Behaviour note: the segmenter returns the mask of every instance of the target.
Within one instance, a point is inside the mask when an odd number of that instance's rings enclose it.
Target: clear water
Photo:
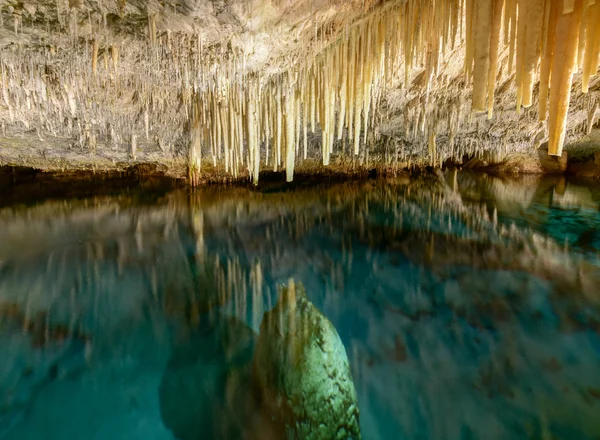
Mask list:
[[[230,370],[250,360],[263,313],[275,305],[278,286],[291,278],[305,285],[310,300],[333,322],[346,348],[358,396],[362,434],[364,439],[600,439],[600,186],[563,180],[523,178],[515,181],[448,172],[443,180],[405,178],[283,190],[227,188],[145,194],[135,191],[83,199],[51,200],[0,209],[0,439],[146,439],[201,438],[269,438],[265,421],[244,393],[249,384],[224,380]]]

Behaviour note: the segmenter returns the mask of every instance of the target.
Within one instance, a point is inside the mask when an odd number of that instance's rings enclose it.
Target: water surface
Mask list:
[[[268,425],[244,393],[250,384],[227,379],[240,362],[250,361],[262,317],[277,301],[277,287],[291,278],[304,284],[310,300],[333,322],[346,348],[359,401],[362,434],[364,439],[540,439],[544,438],[591,439],[600,438],[600,187],[558,178],[509,180],[449,171],[441,179],[433,176],[323,185],[308,189],[208,188],[192,192],[128,190],[108,196],[46,200],[0,208],[0,439],[106,439],[269,438]]]

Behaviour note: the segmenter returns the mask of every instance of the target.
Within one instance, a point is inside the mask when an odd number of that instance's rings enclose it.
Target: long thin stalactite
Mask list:
[[[444,54],[462,38],[465,43],[465,75],[472,86],[472,111],[487,112],[492,119],[501,50],[508,46],[510,69],[514,70],[517,94],[516,111],[532,106],[535,85],[539,82],[539,119],[548,121],[549,155],[562,155],[573,75],[578,69],[582,71],[583,92],[587,93],[590,78],[598,72],[600,45],[600,1],[594,0],[409,0],[383,3],[366,17],[339,30],[337,39],[324,48],[314,60],[291,68],[276,77],[260,78],[255,75],[239,76],[233,63],[213,69],[217,72],[197,95],[195,104],[201,127],[196,142],[209,147],[214,161],[223,158],[227,171],[237,176],[245,166],[252,180],[257,183],[260,166],[268,166],[276,170],[285,168],[288,181],[292,181],[296,158],[306,154],[308,130],[321,134],[321,163],[328,165],[337,141],[346,141],[354,155],[359,155],[371,133],[380,89],[390,85],[392,78],[403,77],[406,84],[416,66],[425,66],[425,88],[439,71]],[[435,131],[428,134],[430,155],[435,158]],[[429,124],[431,132],[436,124]]]

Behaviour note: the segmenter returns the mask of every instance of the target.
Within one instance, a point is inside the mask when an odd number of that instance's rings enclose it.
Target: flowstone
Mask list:
[[[308,299],[303,286],[290,281],[288,286],[281,289],[279,300],[274,308],[265,314],[261,326],[253,362],[254,379],[265,407],[277,421],[283,438],[298,440],[360,439],[359,412],[356,393],[346,352],[341,340],[334,326]]]

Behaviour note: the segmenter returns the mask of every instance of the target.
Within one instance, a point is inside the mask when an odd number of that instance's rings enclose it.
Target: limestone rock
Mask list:
[[[568,158],[566,149],[563,151],[561,156],[552,156],[548,154],[547,143],[544,143],[538,150],[521,153],[510,153],[499,163],[490,165],[485,170],[493,174],[562,174],[566,173],[568,166]]]
[[[334,326],[308,299],[302,285],[295,286],[291,280],[289,286],[282,289],[278,302],[274,309],[264,314],[253,362],[254,379],[266,408],[279,423],[283,438],[305,440],[360,439],[359,412],[356,393],[346,352],[341,340]]]
[[[600,178],[600,165],[590,162],[585,162],[583,163],[574,163],[569,166],[569,174],[577,177],[588,178]]]
[[[473,158],[463,165],[464,170],[465,169],[477,169],[484,168],[489,165],[488,164],[488,163],[484,161],[477,158]]]
[[[538,156],[542,167],[545,173],[552,174],[563,174],[567,171],[568,165],[568,154],[566,150],[563,150],[561,156],[550,156],[548,153],[548,144],[544,143],[538,150]]]

